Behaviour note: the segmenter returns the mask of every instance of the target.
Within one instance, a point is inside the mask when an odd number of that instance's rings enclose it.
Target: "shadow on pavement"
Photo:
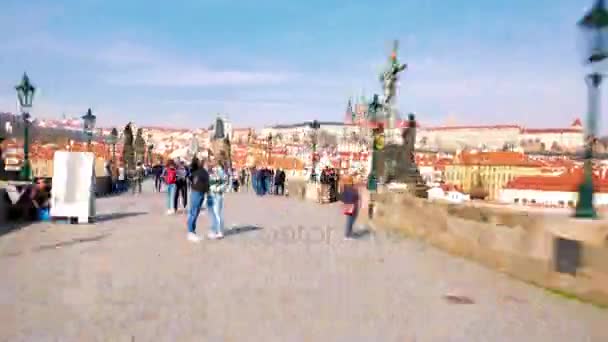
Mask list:
[[[233,235],[244,233],[252,231],[255,231],[263,229],[262,227],[250,225],[246,225],[242,226],[236,226],[224,232],[224,236],[228,236]]]
[[[107,221],[116,220],[128,217],[138,216],[148,214],[148,212],[128,212],[126,213],[116,213],[100,215],[96,216],[95,221],[98,222],[102,222]]]
[[[370,236],[371,232],[370,230],[366,228],[366,229],[355,231],[354,230],[352,234],[353,238],[358,239],[362,239]]]
[[[22,222],[9,222],[2,225],[0,225],[0,236],[10,233],[14,231],[19,230],[35,222],[20,221]]]
[[[89,242],[93,242],[101,240],[109,236],[111,234],[101,234],[103,235],[92,236],[94,237],[83,238],[79,238],[53,244],[40,246],[34,249],[34,251],[41,251],[51,249],[55,249],[68,246],[74,245],[80,243]]]

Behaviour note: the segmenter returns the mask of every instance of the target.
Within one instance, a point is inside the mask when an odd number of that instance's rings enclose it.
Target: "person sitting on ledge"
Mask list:
[[[35,209],[35,215],[32,219],[44,220],[49,217],[50,203],[51,194],[50,192],[50,188],[42,177],[36,180],[36,184],[32,190],[31,197],[32,203]]]

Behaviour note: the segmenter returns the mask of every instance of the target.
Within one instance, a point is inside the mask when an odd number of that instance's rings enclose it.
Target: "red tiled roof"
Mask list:
[[[583,179],[583,169],[579,168],[575,168],[558,176],[526,176],[518,177],[509,182],[505,187],[505,189],[527,190],[548,191],[570,192],[574,192],[578,191],[578,187]],[[594,186],[596,192],[608,192],[608,178],[602,178],[594,174]]]
[[[541,167],[545,165],[541,161],[529,159],[525,154],[517,152],[505,151],[493,151],[491,152],[476,152],[478,153],[465,152],[461,153],[454,158],[454,164],[461,165],[472,165],[495,166],[510,166],[533,167]]]

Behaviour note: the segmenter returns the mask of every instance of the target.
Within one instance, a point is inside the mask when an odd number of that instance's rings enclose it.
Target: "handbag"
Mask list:
[[[343,209],[343,214],[348,216],[352,216],[354,214],[355,206],[354,204],[344,204]]]

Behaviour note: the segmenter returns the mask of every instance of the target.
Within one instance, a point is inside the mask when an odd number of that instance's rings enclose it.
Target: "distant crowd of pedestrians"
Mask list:
[[[180,212],[187,213],[187,239],[194,242],[198,242],[202,239],[197,233],[197,220],[202,210],[206,209],[210,216],[209,239],[220,239],[224,237],[224,195],[228,192],[236,192],[253,190],[257,196],[263,196],[269,194],[280,196],[287,195],[286,187],[287,177],[284,169],[265,167],[243,168],[239,170],[231,169],[227,166],[212,159],[201,161],[195,158],[188,163],[178,158],[168,160],[164,165],[160,163],[149,167],[138,162],[136,169],[128,173],[123,165],[119,166],[113,178],[113,192],[123,192],[131,189],[133,193],[141,193],[143,180],[148,176],[153,177],[153,186],[154,192],[166,191],[166,205],[167,215],[173,215]],[[341,195],[343,206],[342,212],[346,219],[345,238],[349,239],[353,237],[353,226],[358,216],[360,203],[359,193],[353,183],[353,179],[346,176],[343,180],[345,185]],[[321,171],[319,179],[320,185],[327,187],[330,193],[337,193],[337,175],[334,170],[327,168]]]
[[[257,195],[262,196],[268,194],[285,195],[286,174],[284,170],[280,169],[275,169],[264,167],[252,170],[252,182],[253,188]]]

